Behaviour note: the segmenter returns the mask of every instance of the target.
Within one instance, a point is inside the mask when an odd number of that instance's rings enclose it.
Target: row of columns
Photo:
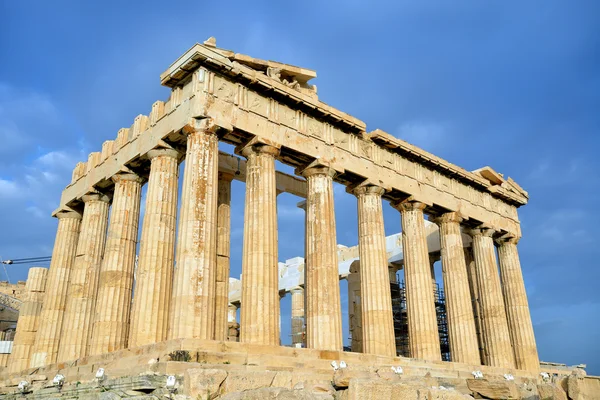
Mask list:
[[[142,179],[126,169],[112,178],[115,184],[110,222],[108,218],[109,199],[100,193],[85,196],[83,216],[75,212],[58,213],[59,222],[48,282],[48,288],[31,361],[31,367],[177,338],[224,339],[228,335],[227,300],[229,267],[230,197],[230,177],[218,176],[218,137],[210,126],[187,132],[187,147],[178,230],[176,224],[178,153],[172,149],[153,150],[148,154],[151,164],[135,294],[132,307],[133,276]],[[279,345],[278,251],[275,164],[280,148],[268,143],[252,142],[236,150],[248,159],[244,227],[242,297],[240,340],[249,343]],[[333,193],[334,170],[323,164],[314,164],[300,172],[307,180],[305,255],[306,271],[304,297],[307,347],[328,350],[342,350],[341,315]],[[533,358],[535,346],[526,300],[515,246],[500,253],[503,277],[505,296],[518,292],[507,305],[511,329],[509,334],[500,281],[497,273],[491,235],[483,229],[474,234],[474,246],[482,314],[484,338],[491,365],[513,366],[511,344],[520,349],[521,360]],[[363,185],[352,189],[358,200],[361,304],[363,351],[375,354],[396,355],[382,208],[382,187]],[[422,202],[403,202],[393,205],[401,212],[411,356],[430,360],[441,359],[427,247]],[[478,363],[474,322],[469,302],[469,289],[464,256],[459,260],[458,253],[463,250],[458,216],[449,214],[440,218],[444,277],[450,290],[448,304],[451,323],[451,351],[457,361]]]

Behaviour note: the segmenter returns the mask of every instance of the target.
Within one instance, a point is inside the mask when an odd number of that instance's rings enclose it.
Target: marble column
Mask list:
[[[441,246],[442,269],[448,325],[451,361],[477,365],[481,363],[474,318],[466,264],[460,225],[462,219],[456,212],[450,212],[442,215],[434,221],[441,227],[439,231]]]
[[[390,283],[398,284],[398,280],[397,275],[398,270],[401,269],[398,265],[390,264],[389,263],[388,270],[388,271]]]
[[[183,185],[180,206],[179,225],[177,237],[176,260],[168,337],[169,339],[188,338],[213,339],[214,335],[215,282],[217,258],[217,212],[218,190],[218,136],[208,127],[188,133]]]
[[[434,297],[437,301],[438,292],[438,288],[435,275],[435,263],[440,260],[440,256],[439,253],[431,253],[433,254],[429,254],[429,259],[431,276],[432,288],[434,292]]]
[[[238,308],[235,304],[229,303],[228,308],[228,336],[227,340],[230,341],[235,341],[235,342],[239,341],[239,323],[237,323],[237,312]]]
[[[48,274],[45,295],[34,345],[30,363],[30,367],[42,367],[56,362],[62,330],[64,313],[71,270],[75,258],[79,236],[82,217],[80,213],[72,211],[62,211],[57,214],[58,225],[50,267]]]
[[[172,289],[177,209],[178,183],[178,164],[180,153],[173,149],[156,149],[148,152],[148,157],[151,163],[146,198],[145,210],[139,252],[139,256],[132,312],[128,347],[136,347],[163,341],[167,339],[168,319]]]
[[[142,179],[138,175],[131,173],[120,173],[112,177],[115,186],[104,255],[101,265],[97,298],[94,312],[95,316],[89,354],[96,355],[116,351],[127,347],[132,294],[140,209]]]
[[[483,341],[481,316],[480,297],[477,282],[476,266],[473,254],[472,247],[464,247],[465,262],[467,267],[467,273],[469,281],[469,286],[472,302],[472,306],[475,323],[478,347],[480,357],[482,365],[488,365],[487,357],[484,351],[484,345]]]
[[[539,371],[539,359],[537,349],[524,282],[517,248],[518,238],[505,238],[498,241],[498,252],[502,285],[510,335],[512,340],[512,345],[515,357],[516,368],[535,372]]]
[[[219,172],[218,191],[217,222],[217,260],[216,283],[215,306],[215,340],[227,341],[228,333],[228,308],[230,260],[231,212],[231,187],[232,175]]]
[[[302,174],[307,180],[305,251],[306,264],[305,269],[306,319],[307,347],[323,350],[342,350],[343,346],[342,337],[341,309],[335,219],[333,193],[333,177],[336,171],[326,166],[313,166],[304,170]]]
[[[292,336],[292,347],[298,347],[296,348],[304,347],[304,315],[305,317],[304,308],[305,303],[304,294],[304,289],[301,287],[296,287],[291,289],[291,314],[292,324],[291,328]]]
[[[363,353],[391,356],[396,356],[390,283],[386,247],[382,202],[383,188],[376,186],[360,186],[354,189],[358,202],[358,223],[359,245],[362,322]]]
[[[515,364],[502,292],[496,259],[495,249],[492,237],[495,231],[489,228],[478,228],[470,231],[473,238],[473,250],[476,267],[477,281],[480,297],[482,332],[485,353],[488,365],[497,367],[514,368]]]
[[[348,314],[349,330],[351,338],[351,352],[362,353],[364,349],[363,344],[363,331],[362,308],[362,302],[360,266],[360,261],[356,260],[351,265],[349,269],[349,273],[346,279],[348,284]]]
[[[20,310],[18,322],[15,333],[12,351],[8,358],[8,373],[14,373],[19,372],[28,368],[35,339],[39,324],[39,319],[42,307],[48,270],[45,268],[33,267],[29,269],[26,284],[26,296]]]
[[[280,149],[269,145],[257,144],[245,147],[240,153],[247,158],[246,171],[246,189],[242,270],[242,307],[240,317],[240,341],[248,343],[279,345],[280,337],[279,325],[280,305],[278,282],[278,241],[275,161]]]
[[[83,195],[84,211],[81,226],[81,231],[77,249],[77,253],[71,274],[65,311],[61,342],[60,343],[57,361],[61,362],[78,359],[88,355],[89,345],[94,315],[94,308],[96,300],[98,287],[98,278],[105,245],[110,200],[108,196],[98,193]]]
[[[423,210],[427,206],[423,203],[406,201],[393,205],[401,212],[402,226],[402,240],[404,256],[404,273],[406,288],[410,357],[434,361],[441,360],[441,354],[436,312],[434,301],[434,294],[431,288],[431,270],[429,260]]]

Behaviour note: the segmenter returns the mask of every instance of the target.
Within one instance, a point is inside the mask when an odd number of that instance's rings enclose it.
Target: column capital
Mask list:
[[[65,209],[56,213],[56,216],[59,220],[65,218],[63,219],[67,219],[69,218],[81,220],[82,218],[82,214],[76,211],[72,210]]]
[[[232,127],[226,127],[219,125],[214,122],[212,118],[204,118],[202,119],[192,118],[190,122],[182,128],[181,132],[185,135],[200,133],[207,134],[218,134],[219,132],[232,130]]]
[[[295,205],[299,208],[305,211],[306,211],[306,200],[303,200],[299,202]]]
[[[252,154],[266,154],[271,155],[275,158],[279,156],[280,152],[281,145],[277,143],[267,140],[255,137],[248,142],[240,145],[235,148],[235,153],[243,156],[247,158]]]
[[[218,172],[218,180],[221,181],[230,182],[234,179],[234,175],[226,172],[220,172],[222,171]]]
[[[335,170],[329,167],[323,167],[311,167],[306,169],[302,171],[302,175],[306,178],[316,175],[327,175],[332,178],[335,176],[336,172]]]
[[[423,210],[427,207],[427,204],[418,201],[412,200],[405,200],[403,201],[398,202],[394,203],[391,203],[391,206],[401,212]]]
[[[111,179],[115,184],[119,182],[128,181],[133,181],[138,183],[142,183],[142,178],[138,175],[134,173],[117,173],[111,177]]]
[[[510,244],[517,245],[521,238],[521,237],[506,235],[496,239],[496,243],[500,246],[507,244]]]
[[[148,151],[147,156],[149,160],[152,160],[157,157],[163,156],[177,159],[180,158],[181,154],[180,152],[174,149],[167,149],[162,148],[158,149],[155,149]]]
[[[483,225],[475,228],[473,228],[467,231],[472,237],[476,236],[493,237],[493,235],[497,232],[492,227],[486,226]]]
[[[274,157],[278,157],[280,153],[280,149],[274,146],[266,144],[256,144],[254,145],[250,145],[243,148],[240,152],[244,157],[248,158],[252,154],[265,154],[270,155]]]
[[[289,290],[292,295],[295,294],[302,293],[304,292],[304,288],[299,286],[295,286],[297,287],[294,287]]]
[[[97,192],[93,193],[93,192],[82,196],[82,199],[84,203],[92,202],[95,201],[99,201],[103,202],[108,203],[111,201],[110,197],[102,193]]]
[[[353,188],[348,188],[354,195],[358,196],[367,194],[371,194],[376,195],[380,197],[384,194],[386,190],[382,187],[375,185],[370,184],[366,184],[364,185],[360,185]]]
[[[430,219],[433,222],[439,225],[443,223],[458,223],[460,224],[464,219],[459,212],[447,212],[435,217]]]

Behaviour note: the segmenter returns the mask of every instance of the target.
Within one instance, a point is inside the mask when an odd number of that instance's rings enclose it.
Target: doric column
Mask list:
[[[508,327],[505,308],[496,259],[495,249],[492,237],[494,233],[493,229],[483,227],[471,230],[473,241],[473,250],[476,266],[477,280],[480,298],[483,343],[488,365],[509,368],[514,368],[514,359]]]
[[[481,313],[479,289],[477,283],[476,264],[473,255],[472,247],[464,247],[465,262],[467,267],[467,273],[469,281],[469,287],[471,295],[473,312],[477,337],[478,348],[482,366],[483,365],[488,365],[487,356],[484,351],[484,347],[482,331]]]
[[[305,272],[306,318],[307,347],[324,350],[343,350],[342,335],[341,310],[336,233],[333,192],[333,178],[335,171],[329,167],[316,165],[306,169],[301,173],[307,180],[305,255],[306,260]]]
[[[402,239],[404,258],[404,275],[405,279],[410,353],[410,357],[428,360],[441,360],[441,354],[433,290],[431,290],[431,270],[429,260],[423,210],[426,204],[418,202],[412,202],[407,201],[392,205],[401,212],[402,226]]]
[[[444,214],[435,220],[440,228],[439,232],[441,245],[442,271],[443,276],[449,334],[451,361],[477,365],[481,364],[478,345],[466,264],[460,225],[462,219],[455,211]]]
[[[434,292],[434,298],[436,298],[438,294],[438,288],[435,275],[435,263],[440,260],[440,254],[436,252],[437,253],[433,253],[429,254],[429,260],[431,276],[432,288]]]
[[[398,284],[396,283],[398,283],[397,274],[397,273],[400,268],[398,265],[390,264],[389,263],[388,270],[389,277],[390,283]]]
[[[229,303],[228,308],[228,336],[227,340],[230,341],[235,341],[235,342],[239,341],[239,323],[237,323],[237,311],[238,307],[235,304]]]
[[[351,338],[351,351],[353,352],[362,353],[364,348],[363,345],[363,336],[362,303],[360,266],[360,261],[356,260],[351,265],[349,269],[349,273],[346,279],[348,284],[348,314],[349,330]]]
[[[516,368],[535,372],[539,370],[539,361],[537,348],[530,313],[521,267],[517,247],[518,238],[506,238],[498,242],[498,250],[501,278],[509,329],[512,340],[512,344],[515,357]]]
[[[177,210],[178,182],[178,163],[180,153],[172,149],[157,149],[148,152],[148,157],[151,161],[150,171],[147,189],[145,209],[139,252],[139,256],[128,347],[137,347],[166,340],[172,287]]]
[[[301,287],[296,287],[291,290],[291,314],[292,324],[291,328],[292,336],[292,347],[304,347],[304,306],[305,302],[304,297],[304,289]]]
[[[213,339],[214,335],[214,312],[215,278],[216,274],[218,174],[218,136],[213,132],[212,127],[188,132],[183,185],[177,239],[176,260],[168,339],[189,338]]]
[[[242,307],[240,317],[240,341],[249,343],[279,345],[279,317],[278,262],[278,243],[275,162],[280,150],[274,146],[263,144],[246,145],[241,151],[242,155],[247,158],[246,171],[246,190],[242,270]]]
[[[230,260],[230,242],[231,230],[230,223],[231,213],[230,209],[231,195],[231,182],[234,176],[227,174],[219,173],[218,190],[217,223],[217,260],[216,283],[215,306],[215,340],[227,341],[228,333],[228,308]]]
[[[109,208],[109,197],[98,193],[83,195],[84,211],[82,220],[80,237],[78,242],[76,258],[72,269],[64,318],[62,336],[59,348],[58,362],[78,359],[87,355],[94,315],[94,308],[96,300],[98,287],[98,278],[105,245]]]
[[[392,356],[396,356],[390,286],[382,205],[382,196],[385,190],[377,186],[360,186],[353,189],[358,201],[358,220],[359,246],[362,317],[363,338],[363,353]]]
[[[37,330],[39,325],[39,317],[41,312],[46,283],[47,274],[48,270],[45,268],[33,267],[29,269],[26,285],[26,298],[21,307],[13,344],[12,351],[8,358],[8,373],[15,373],[23,370],[29,368],[29,364]]]
[[[131,173],[123,173],[112,176],[115,185],[105,250],[99,276],[98,293],[94,312],[95,316],[89,354],[96,355],[119,350],[127,347],[131,303],[134,275],[135,260],[139,221],[142,179],[138,175]]]
[[[56,362],[63,323],[63,319],[71,270],[75,258],[82,217],[80,213],[72,211],[62,211],[57,214],[58,225],[50,267],[48,274],[45,294],[33,351],[29,367],[42,367]]]

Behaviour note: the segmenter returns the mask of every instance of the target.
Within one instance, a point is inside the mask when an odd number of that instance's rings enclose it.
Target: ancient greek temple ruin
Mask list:
[[[437,365],[459,365],[526,376],[539,376],[540,367],[517,246],[521,233],[517,209],[528,202],[528,194],[515,181],[487,167],[470,172],[378,129],[369,132],[364,122],[322,102],[310,81],[317,73],[309,69],[254,58],[217,47],[213,38],[188,50],[160,76],[161,84],[172,89],[168,100],[153,103],[149,115],[141,115],[76,166],[53,215],[58,221],[50,269],[31,269],[8,369],[11,373],[69,363],[74,366],[99,356],[190,338],[198,344],[238,341],[244,349],[280,348],[280,324],[292,324],[294,354],[335,354],[353,359],[343,348],[340,279],[348,279],[352,306],[351,325],[354,318],[352,351],[397,364],[399,355]],[[288,192],[301,197],[305,216],[305,253],[286,263],[279,263],[277,195]],[[337,246],[333,183],[342,184],[358,201],[358,247]],[[231,181],[245,181],[242,277],[230,277]],[[442,362],[431,262],[441,259],[450,364]],[[395,272],[403,270],[407,353],[399,354],[392,305]],[[397,210],[397,219],[384,221],[402,233],[386,238],[384,231],[383,201]],[[280,295],[292,292],[292,321],[280,321]],[[276,160],[295,169],[295,177],[276,170]],[[235,156],[218,151],[219,142],[235,145]],[[144,218],[140,221],[142,185],[147,185]],[[184,161],[181,186],[177,167]],[[142,227],[138,251],[138,225]]]

